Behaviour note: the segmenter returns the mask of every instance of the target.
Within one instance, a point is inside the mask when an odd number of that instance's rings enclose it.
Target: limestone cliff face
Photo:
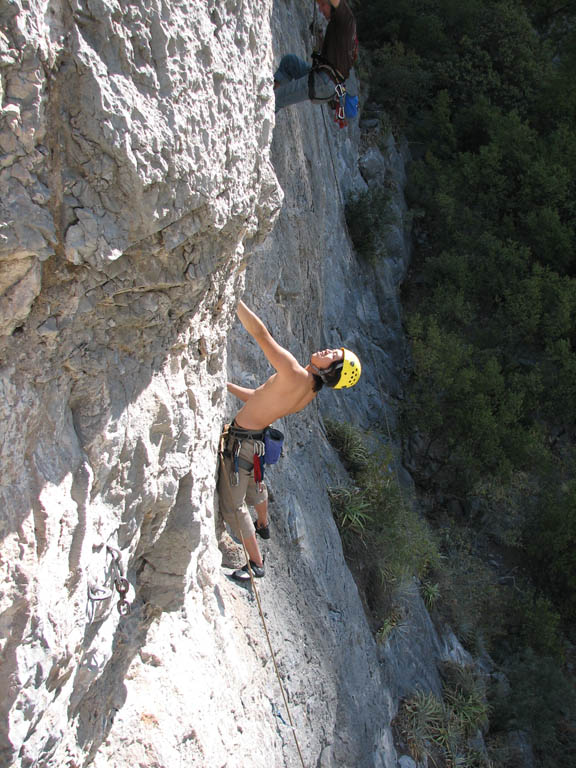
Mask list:
[[[1,443],[0,764],[22,767],[75,766],[292,766],[301,765],[254,597],[227,579],[217,542],[216,449],[221,425],[238,407],[225,392],[227,377],[254,385],[270,373],[258,349],[234,322],[234,305],[242,294],[303,363],[313,348],[343,343],[357,349],[365,364],[362,386],[347,394],[323,393],[309,410],[280,424],[287,437],[286,456],[268,475],[273,533],[260,597],[306,766],[369,768],[397,765],[389,727],[409,646],[381,652],[374,643],[330,513],[326,487],[346,478],[324,435],[321,413],[369,426],[393,423],[404,357],[397,289],[408,259],[404,228],[402,155],[391,138],[386,153],[369,147],[360,161],[370,184],[385,177],[396,190],[397,224],[389,230],[388,261],[374,271],[357,264],[343,222],[342,194],[367,184],[359,172],[358,127],[339,132],[317,106],[301,105],[274,116],[271,73],[283,52],[309,53],[309,3],[267,0],[95,0],[55,2],[0,0],[0,392]],[[413,631],[432,640],[410,659],[410,675],[416,680],[427,657],[444,653],[423,620]],[[116,591],[114,576],[127,576],[129,614]]]

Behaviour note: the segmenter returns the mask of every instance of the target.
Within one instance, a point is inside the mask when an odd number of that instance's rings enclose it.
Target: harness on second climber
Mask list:
[[[353,96],[347,93],[346,86],[346,79],[341,72],[319,53],[317,49],[320,39],[317,18],[317,7],[316,0],[313,0],[314,12],[310,29],[315,41],[315,47],[312,53],[312,66],[308,78],[308,91],[309,99],[313,102],[326,102],[330,108],[334,110],[334,120],[342,129],[348,125],[348,119],[357,117],[359,104],[358,96]],[[325,72],[334,84],[334,96],[329,99],[320,99],[315,96],[315,74],[319,72]],[[348,52],[349,56],[350,68],[354,65],[358,56],[358,38],[356,32],[354,32],[352,47]]]
[[[340,129],[344,127],[348,124],[346,119],[355,117],[358,113],[358,97],[348,94],[346,88],[346,80],[339,71],[328,62],[317,52],[313,52],[312,56],[313,60],[313,64],[309,74],[308,85],[309,95],[310,101],[326,101],[323,99],[317,99],[315,95],[314,84],[314,75],[318,72],[325,72],[330,78],[334,84],[334,96],[326,102],[335,112],[334,119],[339,125]]]

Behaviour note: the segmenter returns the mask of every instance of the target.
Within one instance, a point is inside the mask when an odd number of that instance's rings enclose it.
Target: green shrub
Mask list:
[[[439,613],[454,629],[459,638],[472,650],[476,650],[478,642],[489,647],[505,632],[507,601],[507,593],[504,587],[499,584],[495,573],[477,554],[472,543],[473,533],[452,527],[444,530],[443,549],[444,560],[442,566],[435,574],[444,598],[438,606]]]
[[[573,726],[576,715],[576,704],[574,688],[556,659],[539,656],[529,648],[507,659],[504,669],[510,688],[495,692],[492,702],[494,709],[494,722],[503,730],[523,730],[529,733],[538,754],[538,765],[550,768],[572,764],[576,751],[576,739]]]
[[[562,639],[560,617],[550,600],[543,595],[536,592],[529,583],[524,581],[519,584],[513,594],[509,595],[507,611],[507,619],[508,637],[502,640],[505,648],[509,653],[516,654],[520,648],[529,648],[541,657],[555,658],[560,664],[564,657],[564,643]]]
[[[379,644],[385,644],[393,631],[403,626],[403,621],[405,617],[403,610],[397,606],[393,606],[388,615],[384,619],[376,632],[376,639]]]
[[[413,695],[403,701],[396,721],[414,759],[420,762],[432,753],[435,747],[439,747],[443,738],[442,734],[445,715],[442,702],[430,692],[416,691]]]
[[[369,512],[371,508],[370,500],[365,492],[358,488],[337,487],[329,489],[329,495],[333,511],[340,529],[345,532],[349,531],[361,537],[365,532],[368,525],[372,522],[372,518]]]
[[[372,264],[376,262],[385,255],[384,238],[390,227],[396,223],[396,218],[390,209],[390,193],[382,187],[378,186],[369,189],[365,192],[350,198],[347,202],[345,208],[346,221],[351,238],[359,257]]]
[[[472,737],[479,730],[485,731],[488,727],[490,707],[488,703],[486,686],[484,680],[480,678],[472,667],[459,665],[451,662],[447,662],[442,665],[440,670],[443,682],[443,699],[451,711],[450,716],[455,719],[459,731],[467,737]]]
[[[439,599],[440,599],[441,593],[439,584],[428,580],[423,580],[420,585],[420,591],[425,604],[428,610],[431,610],[437,604]]]
[[[564,481],[560,480],[545,489],[529,523],[525,532],[525,545],[535,573],[534,580],[539,587],[547,590],[560,612],[573,621],[576,617],[576,481],[572,479]],[[573,472],[575,464],[574,459],[571,455],[565,464],[565,470]]]
[[[422,578],[441,565],[437,542],[430,528],[400,487],[393,469],[393,458],[387,450],[379,449],[371,455],[366,446],[366,437],[356,428],[334,421],[326,421],[328,438],[338,450],[353,479],[350,486],[329,488],[329,495],[335,520],[342,534],[344,550],[371,612],[376,632],[383,629],[393,614],[392,593],[405,579]],[[387,637],[388,629],[382,634]]]

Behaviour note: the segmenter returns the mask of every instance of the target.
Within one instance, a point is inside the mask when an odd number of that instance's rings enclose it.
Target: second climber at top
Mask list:
[[[347,0],[317,0],[318,8],[328,22],[319,53],[313,53],[313,63],[310,64],[294,54],[288,54],[283,57],[274,75],[275,103],[276,112],[288,106],[310,100],[314,102],[330,102],[337,110],[340,104],[349,103],[350,99],[345,99],[346,89],[345,84],[357,54],[356,22]]]

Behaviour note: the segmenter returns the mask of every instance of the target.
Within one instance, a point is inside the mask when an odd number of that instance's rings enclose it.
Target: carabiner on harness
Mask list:
[[[232,486],[237,486],[240,480],[239,473],[239,455],[241,448],[242,443],[239,439],[235,438],[233,445],[232,452],[234,470],[231,474],[230,478],[230,482]]]

